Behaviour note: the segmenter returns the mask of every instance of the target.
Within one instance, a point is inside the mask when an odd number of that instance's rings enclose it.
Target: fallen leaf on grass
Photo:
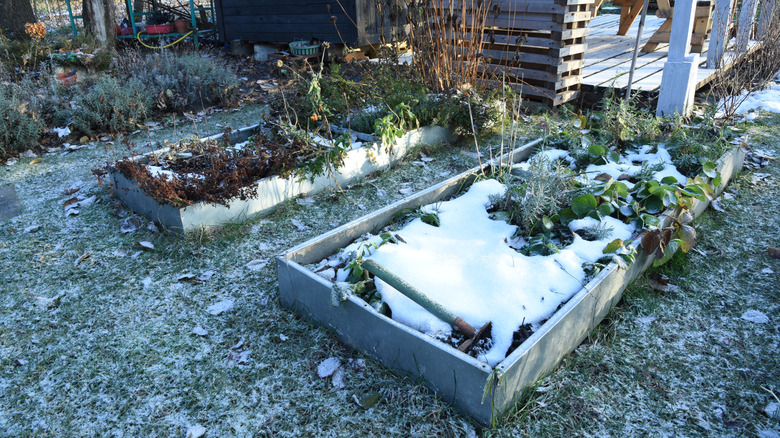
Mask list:
[[[232,310],[234,306],[234,301],[228,299],[219,302],[212,305],[207,308],[208,313],[212,314],[212,315],[216,316],[222,313]]]
[[[208,335],[208,331],[200,326],[197,326],[193,328],[191,333],[198,336],[206,336]]]
[[[61,300],[62,294],[56,296],[51,298],[41,297],[30,294],[36,301],[35,303],[38,308],[45,310],[52,308],[59,307]]]
[[[770,256],[771,257],[776,259],[780,259],[780,248],[770,247],[768,249],[768,253]]]
[[[765,324],[769,322],[769,319],[766,314],[756,310],[751,309],[746,311],[742,314],[741,318],[748,321],[759,324]]]
[[[141,247],[146,250],[152,250],[155,248],[153,244],[151,242],[147,241],[140,241],[136,242],[136,245]]]
[[[213,277],[216,273],[218,271],[214,270],[208,270],[204,272],[199,276],[197,278],[199,281],[204,282],[208,280]]]
[[[43,160],[42,156],[31,161],[30,162],[29,164],[32,165],[38,164],[39,163],[43,161]]]
[[[206,428],[200,425],[196,425],[191,427],[190,427],[187,432],[185,438],[200,438],[204,436],[206,432]]]
[[[291,219],[291,223],[296,227],[298,231],[306,231],[310,228],[309,227],[305,225],[300,221],[296,219]]]
[[[78,195],[80,196],[70,198],[63,203],[63,207],[67,215],[78,215],[81,208],[90,206],[96,199],[96,195],[88,198],[82,195]]]
[[[237,364],[249,364],[249,356],[253,350],[246,350],[241,352],[232,351],[228,353],[228,361],[233,362]]]
[[[80,263],[91,256],[91,252],[87,252],[82,255],[74,262],[74,266],[78,266]]]
[[[725,208],[719,199],[713,199],[710,204],[713,209],[720,212],[726,212]]]
[[[37,225],[27,226],[23,231],[23,233],[27,234],[35,232],[39,230],[41,226]]]
[[[69,199],[68,198],[65,202],[64,200],[63,207],[64,209],[68,209],[68,207],[74,204],[79,202],[79,198],[77,197],[73,197]]]
[[[16,359],[15,364],[17,366],[22,366],[28,363],[28,361],[24,359]]]
[[[658,274],[653,274],[648,279],[648,283],[653,289],[664,292],[670,292],[674,293],[679,291],[679,287],[668,282],[668,277],[664,275]]]
[[[200,284],[201,282],[197,280],[195,274],[190,273],[186,273],[178,276],[176,280],[179,282],[191,282],[196,284]]]
[[[331,382],[333,387],[337,389],[344,389],[346,386],[345,379],[345,372],[343,368],[340,367],[333,373]]]
[[[72,195],[80,190],[84,183],[80,180],[72,184],[70,188],[64,190],[64,194],[67,195]]]
[[[137,229],[140,224],[140,220],[134,217],[128,217],[121,223],[120,228],[120,232],[124,234],[131,233],[137,230]]]
[[[251,261],[245,265],[246,268],[250,270],[255,271],[259,270],[265,267],[268,263],[266,260],[257,259]]]
[[[317,371],[319,378],[324,378],[332,376],[336,371],[337,369],[341,367],[341,360],[335,357],[331,357],[326,359],[318,365]]]
[[[356,395],[353,395],[353,398],[357,405],[364,409],[368,409],[372,407],[377,404],[381,397],[378,391],[373,391],[358,399]]]

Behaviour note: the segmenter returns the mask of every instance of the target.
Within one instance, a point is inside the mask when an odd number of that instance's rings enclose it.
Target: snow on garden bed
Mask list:
[[[513,231],[512,226],[489,219],[484,205],[490,193],[503,190],[498,183],[490,181],[477,182],[468,193],[450,201],[445,200],[474,182],[477,169],[444,182],[300,245],[277,257],[280,300],[285,307],[332,328],[343,342],[361,350],[391,367],[423,381],[446,400],[485,425],[512,406],[523,389],[551,370],[586,337],[617,302],[626,286],[652,264],[654,256],[640,252],[627,270],[612,262],[585,285],[581,268],[584,260],[600,256],[605,241],[587,242],[576,239],[558,255],[526,257],[509,248],[506,241]],[[331,303],[336,284],[304,266],[322,263],[367,233],[379,233],[400,213],[423,205],[439,210],[440,230],[413,220],[407,229],[395,231],[407,243],[384,244],[370,256],[445,306],[476,327],[493,320],[494,345],[476,359],[420,331],[446,331],[451,329],[380,283],[386,301],[390,303],[392,319],[357,296],[349,296],[337,307]],[[517,329],[524,317],[545,319],[524,342],[506,357],[506,333]],[[720,192],[741,166],[745,154],[738,146],[719,161],[718,168],[722,180],[715,192]],[[633,231],[620,223],[609,223],[613,228],[611,238],[625,236]],[[515,160],[521,161],[529,157],[533,143],[514,152]],[[691,211],[695,215],[700,214],[709,203],[693,200]],[[513,294],[524,290],[530,293],[525,299]],[[464,207],[474,207],[473,213],[460,214]],[[519,266],[528,269],[519,275],[513,268]],[[589,224],[573,222],[573,229]],[[547,287],[538,284],[548,280],[552,281]],[[456,235],[445,236],[443,230]],[[671,218],[664,218],[667,227]]]
[[[587,280],[583,264],[595,262],[604,255],[602,250],[614,239],[629,240],[636,230],[632,226],[610,216],[600,219],[586,218],[573,221],[568,225],[572,232],[587,228],[598,227],[605,231],[600,239],[588,241],[573,232],[573,242],[555,254],[527,256],[518,252],[515,237],[518,227],[490,217],[487,209],[491,204],[491,198],[504,194],[506,186],[493,179],[476,182],[466,193],[454,199],[422,207],[423,211],[437,213],[440,223],[437,227],[417,218],[396,233],[402,243],[382,245],[368,257],[402,278],[433,300],[477,328],[492,322],[492,346],[477,358],[494,366],[504,359],[512,344],[513,334],[522,325],[531,323],[533,331],[562,304],[572,297]],[[605,172],[616,179],[621,175],[634,176],[643,170],[641,163],[657,165],[660,169],[652,174],[656,181],[671,176],[683,183],[686,179],[673,165],[670,156],[662,145],[654,147],[647,145],[621,156],[617,163],[587,166],[586,174],[592,178]],[[392,311],[394,320],[434,337],[445,338],[451,333],[452,327],[382,281],[375,278],[376,287]],[[567,152],[560,150],[548,150],[538,153],[549,160],[560,159],[574,164]],[[344,262],[365,243],[359,241],[340,251],[339,258]],[[337,281],[344,281],[351,270],[344,268],[337,273]],[[377,246],[383,241],[378,235],[368,240]],[[528,171],[529,161],[514,166]]]
[[[437,227],[425,223],[418,218],[397,233],[405,243],[383,245],[369,257],[413,285],[434,301],[443,305],[455,314],[477,328],[492,321],[492,347],[477,358],[494,366],[504,359],[512,342],[512,334],[523,324],[532,324],[535,328],[581,288],[586,276],[582,264],[599,259],[605,246],[614,239],[630,239],[633,228],[613,218],[604,218],[602,223],[613,230],[599,240],[587,241],[575,235],[574,242],[556,254],[548,256],[525,256],[508,245],[518,227],[490,218],[486,209],[492,196],[503,194],[505,186],[495,180],[486,180],[474,184],[467,192],[458,198],[428,207],[437,210],[441,225]],[[393,319],[412,328],[433,336],[451,333],[452,327],[382,281],[375,278],[377,288],[392,311]],[[594,219],[571,222],[573,231],[599,222]]]

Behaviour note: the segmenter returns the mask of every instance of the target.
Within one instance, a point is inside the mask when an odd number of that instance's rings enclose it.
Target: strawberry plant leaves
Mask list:
[[[605,217],[610,216],[613,210],[612,209],[611,205],[607,203],[603,203],[598,206],[596,210],[601,217]]]
[[[679,248],[679,240],[676,239],[669,242],[669,243],[665,248],[663,252],[663,256],[654,260],[653,265],[655,267],[662,265],[669,261],[674,255]]]
[[[578,197],[573,200],[571,208],[574,214],[579,218],[583,218],[596,208],[598,204],[596,198],[591,194],[586,194]]]
[[[604,254],[614,253],[620,249],[624,247],[623,241],[620,239],[615,239],[607,245],[603,251],[603,255]]]
[[[682,225],[680,229],[680,233],[679,246],[681,250],[685,253],[689,252],[696,244],[696,229],[689,225]]]
[[[653,195],[647,198],[644,203],[644,206],[647,212],[648,213],[653,215],[661,212],[664,208],[664,201],[661,197]]]
[[[656,229],[651,231],[646,232],[643,236],[641,242],[642,247],[646,255],[650,255],[658,249],[661,242],[661,234],[660,230]]]
[[[711,178],[715,178],[719,176],[715,168],[715,164],[710,161],[708,161],[702,164],[702,172],[707,176]]]
[[[542,217],[542,226],[544,231],[546,232],[550,232],[553,230],[554,224],[552,220],[547,216]]]

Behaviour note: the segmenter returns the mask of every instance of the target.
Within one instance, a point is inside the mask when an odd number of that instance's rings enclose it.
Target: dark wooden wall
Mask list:
[[[261,0],[216,0],[215,5],[219,30],[222,39],[227,41],[236,40],[259,42],[286,42],[316,38],[333,43],[344,43],[354,46],[378,43],[382,29],[376,5],[376,0],[342,0],[338,1],[334,0],[293,0],[283,1]],[[336,17],[335,26],[331,19],[332,15]],[[385,34],[389,35],[390,29],[385,29]]]

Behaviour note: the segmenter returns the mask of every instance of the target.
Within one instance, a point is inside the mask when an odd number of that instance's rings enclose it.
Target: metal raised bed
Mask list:
[[[258,198],[242,200],[237,198],[230,201],[228,206],[202,202],[189,206],[180,208],[172,205],[158,202],[141,190],[136,182],[129,179],[117,171],[111,171],[110,176],[117,196],[136,213],[143,215],[158,223],[168,230],[181,234],[204,227],[220,226],[227,223],[240,221],[251,215],[270,212],[278,204],[305,193],[314,193],[333,186],[334,180],[327,175],[321,175],[312,181],[308,179],[300,180],[294,175],[288,177],[274,176],[257,181]],[[344,165],[337,169],[334,176],[338,184],[345,184],[352,180],[391,166],[401,160],[411,148],[425,144],[435,144],[452,141],[455,136],[449,129],[432,126],[410,131],[397,139],[389,154],[384,151],[385,147],[375,142],[358,147],[349,151],[344,161]],[[234,143],[245,141],[261,129],[259,124],[233,131],[228,137]],[[217,140],[223,137],[223,133],[200,140]],[[149,153],[154,154],[166,153],[170,149],[166,148]],[[365,140],[366,134],[359,134],[358,137]],[[143,155],[135,159],[144,159]]]
[[[612,262],[567,302],[529,338],[494,368],[485,363],[401,324],[377,312],[362,299],[351,296],[338,307],[331,306],[331,282],[302,266],[315,263],[333,254],[365,233],[377,233],[401,210],[439,201],[457,193],[472,182],[480,169],[474,169],[429,188],[293,248],[276,258],[281,304],[299,314],[334,330],[341,341],[362,351],[390,367],[424,383],[445,400],[467,415],[486,425],[512,407],[524,389],[555,368],[563,357],[575,349],[618,301],[627,285],[651,265],[654,258],[639,251],[636,261],[625,271]],[[738,146],[719,160],[718,169],[723,181],[715,192],[720,192],[742,166],[744,153]],[[513,151],[511,156],[513,163],[527,159],[538,140]],[[708,202],[696,201],[692,213],[696,216],[706,209]]]

